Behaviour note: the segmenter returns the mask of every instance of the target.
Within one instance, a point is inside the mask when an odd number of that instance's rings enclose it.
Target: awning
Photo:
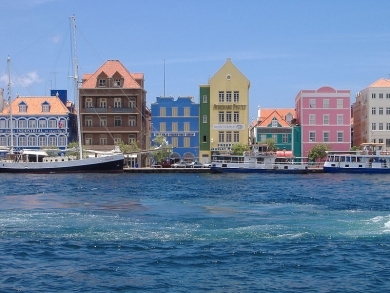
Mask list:
[[[277,157],[291,157],[293,156],[292,151],[277,151],[276,154]]]

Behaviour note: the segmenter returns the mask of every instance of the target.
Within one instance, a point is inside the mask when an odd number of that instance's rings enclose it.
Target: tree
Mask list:
[[[330,146],[328,144],[322,143],[323,144],[318,144],[313,146],[311,150],[309,151],[308,156],[309,161],[315,162],[317,159],[321,159],[325,158],[327,154],[326,152],[331,150]]]
[[[231,154],[234,155],[243,155],[244,152],[249,150],[249,146],[245,144],[237,143],[235,145],[234,143],[231,149]]]
[[[352,146],[350,150],[353,151],[358,151],[359,149],[360,148],[356,146]]]
[[[153,141],[157,146],[153,152],[152,153],[155,163],[159,163],[166,160],[168,158],[172,151],[172,146],[168,144],[165,137],[160,135],[161,136],[157,136]]]
[[[277,149],[275,145],[275,140],[272,138],[268,138],[266,141],[268,151],[272,152],[276,152]]]
[[[139,151],[139,146],[138,148],[137,142],[134,141],[129,144],[126,144],[122,141],[118,144],[120,151],[125,154],[137,152]]]

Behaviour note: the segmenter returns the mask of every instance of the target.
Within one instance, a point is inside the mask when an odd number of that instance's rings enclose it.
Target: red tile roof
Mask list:
[[[25,116],[33,115],[68,115],[69,111],[59,98],[55,96],[41,96],[37,97],[27,96],[19,96],[12,101],[12,115],[27,115]],[[21,102],[25,102],[27,106],[27,112],[19,113],[19,105]],[[50,112],[42,112],[42,103],[46,102],[50,104]],[[7,104],[1,114],[6,115],[10,114],[10,108]]]
[[[279,124],[283,127],[289,127],[290,123],[285,120],[286,115],[291,113],[294,118],[295,116],[295,109],[291,108],[282,108],[280,109],[260,109],[261,111],[261,117],[258,117],[258,121],[262,121],[258,124],[258,126],[263,127],[265,127],[272,123],[272,119],[275,117],[278,121]]]
[[[82,78],[83,82],[80,88],[96,88],[98,78],[103,72],[107,77],[112,78],[116,73],[120,75],[124,80],[123,88],[134,88],[139,89],[143,87],[134,79],[143,79],[143,73],[135,73],[133,74],[128,71],[119,60],[107,60],[95,73],[83,74]]]
[[[369,87],[390,87],[390,80],[388,79],[382,78],[378,80],[371,84]]]

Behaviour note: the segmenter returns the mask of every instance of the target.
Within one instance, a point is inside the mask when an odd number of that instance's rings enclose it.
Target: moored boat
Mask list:
[[[210,170],[215,173],[292,173],[300,173],[298,174],[308,173],[308,165],[305,158],[289,157],[284,157],[277,156],[276,152],[263,151],[262,147],[258,145],[252,145],[250,151],[243,152],[243,155],[237,155],[223,154],[213,155]]]
[[[324,172],[331,173],[390,173],[390,152],[386,150],[384,143],[363,143],[358,151],[328,151],[326,159],[323,166]]]

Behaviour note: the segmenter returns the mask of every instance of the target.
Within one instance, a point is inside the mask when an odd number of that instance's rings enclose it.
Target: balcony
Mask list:
[[[135,113],[134,108],[112,108],[108,107],[110,108],[83,108],[81,113],[92,113],[90,114],[99,113],[121,113],[126,114],[131,113]]]

